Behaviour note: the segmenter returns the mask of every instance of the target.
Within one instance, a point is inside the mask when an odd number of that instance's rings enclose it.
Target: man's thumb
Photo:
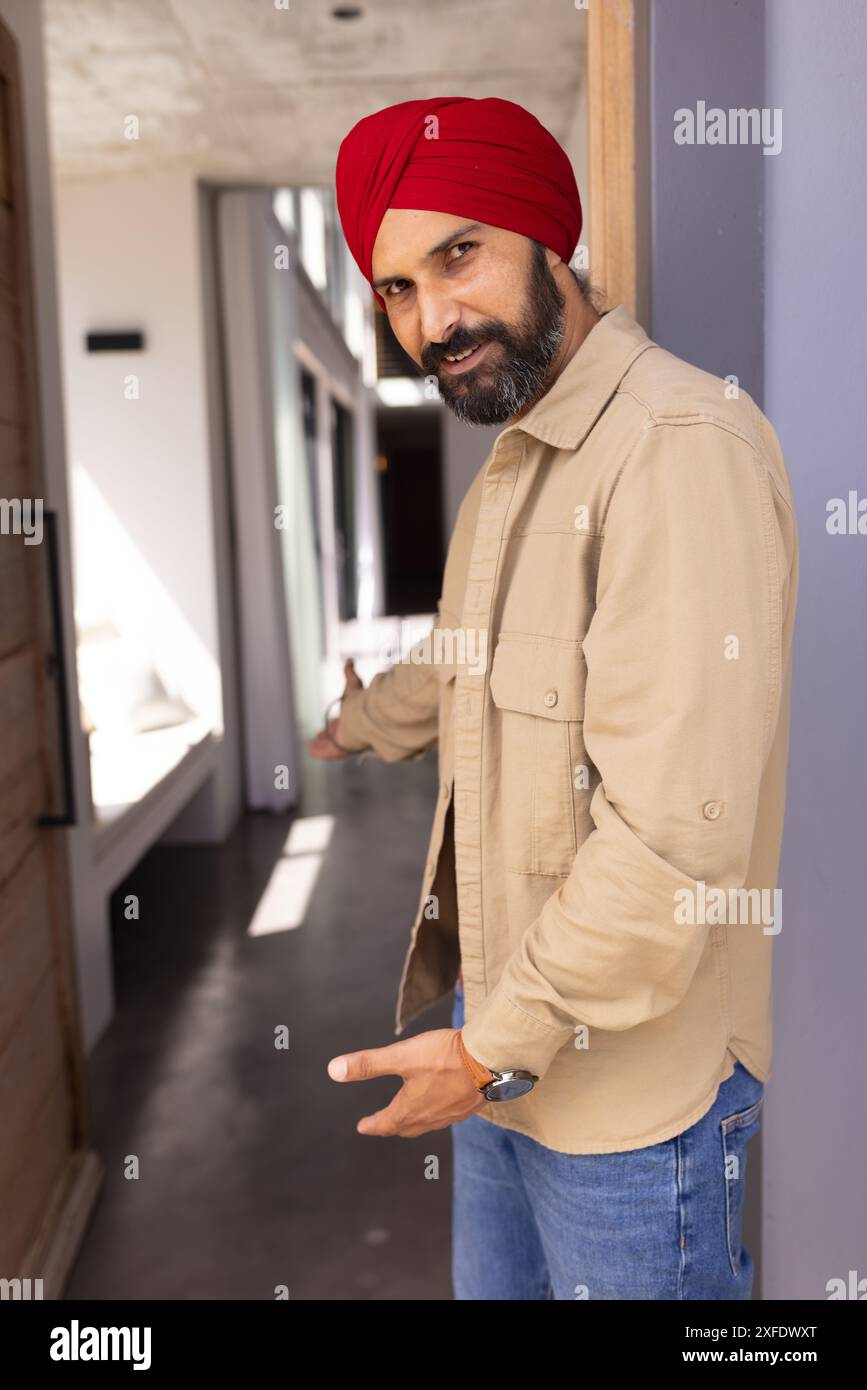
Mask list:
[[[346,689],[352,689],[363,688],[363,683],[355,670],[352,658],[347,658],[344,665],[344,671],[346,679]]]

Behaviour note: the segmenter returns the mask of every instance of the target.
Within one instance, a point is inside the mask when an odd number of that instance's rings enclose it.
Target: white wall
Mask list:
[[[238,742],[230,616],[232,592],[219,417],[208,391],[208,368],[217,365],[197,184],[188,174],[58,183],[56,192],[62,337],[69,458],[74,484],[73,520],[76,611],[85,623],[113,620],[145,646],[167,688],[223,733],[216,793],[198,828],[188,816],[185,833],[192,838],[221,839],[239,813]],[[142,328],[146,344],[143,352],[87,353],[84,335],[95,328]],[[138,400],[129,396],[132,376],[138,378]]]
[[[57,206],[64,379],[70,462],[75,477],[86,475],[86,485],[76,491],[74,526],[77,613],[87,623],[112,616],[133,626],[151,648],[157,670],[171,683],[180,678],[178,693],[219,728],[222,720],[202,314],[196,187],[187,175],[58,184]],[[126,326],[145,330],[144,352],[87,353],[84,341],[87,330]],[[127,397],[132,375],[138,378],[139,399]]]
[[[317,632],[312,660],[307,658],[306,628],[289,627],[294,604],[283,570],[284,547],[298,546],[304,552],[297,560],[302,571],[313,542],[307,523],[306,475],[297,394],[297,371],[291,349],[296,313],[292,273],[276,270],[274,248],[284,240],[265,191],[223,190],[216,197],[217,243],[226,349],[225,383],[237,547],[241,672],[244,706],[245,783],[247,804],[259,810],[288,810],[298,799],[298,757],[290,637],[300,639],[302,691],[312,678],[318,691],[319,645]],[[281,465],[288,452],[291,464],[300,464],[300,477],[281,487]],[[293,524],[288,531],[275,528],[276,506],[288,507]],[[274,778],[277,765],[288,768],[289,786]],[[301,617],[315,623],[316,615],[301,603]],[[301,542],[294,528],[301,520]]]
[[[222,679],[221,691],[223,732],[215,775],[209,779],[162,838],[167,842],[182,843],[191,840],[221,840],[227,835],[243,810],[243,762],[241,710],[236,638],[238,620],[231,533],[231,485],[225,415],[225,397],[214,205],[215,189],[199,183],[198,202],[205,368],[207,381],[207,427],[211,465],[210,482],[216,564],[217,633]]]

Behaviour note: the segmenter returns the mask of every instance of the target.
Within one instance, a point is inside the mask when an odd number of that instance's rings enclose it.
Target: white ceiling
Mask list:
[[[572,154],[577,105],[585,68],[585,14],[567,0],[359,0],[362,17],[341,22],[331,16],[337,0],[44,0],[52,142],[57,174],[62,178],[125,176],[143,172],[190,170],[213,182],[331,185],[338,144],[350,127],[365,114],[402,100],[440,95],[497,96],[520,102],[535,114]],[[139,117],[140,139],[124,138],[124,121],[130,114]]]

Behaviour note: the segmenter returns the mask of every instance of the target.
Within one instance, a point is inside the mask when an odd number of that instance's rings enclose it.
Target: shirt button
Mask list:
[[[441,784],[441,795],[443,800],[449,799],[450,791],[450,786],[445,782]]]
[[[710,801],[704,805],[703,810],[704,817],[710,820],[715,820],[721,815],[722,809],[722,803],[718,801]]]
[[[545,692],[544,699],[544,704],[549,707],[556,705],[558,698],[558,694],[555,688]]]

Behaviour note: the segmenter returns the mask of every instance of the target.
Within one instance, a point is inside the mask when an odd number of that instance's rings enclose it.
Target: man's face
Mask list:
[[[556,264],[558,257],[521,235],[449,214],[414,210],[387,209],[373,248],[373,282],[386,304],[391,327],[404,350],[427,373],[436,376],[441,397],[457,417],[470,424],[500,424],[514,417],[545,392],[552,364],[563,341],[566,302],[552,275],[548,257]],[[469,349],[473,351],[459,362],[449,361]]]

